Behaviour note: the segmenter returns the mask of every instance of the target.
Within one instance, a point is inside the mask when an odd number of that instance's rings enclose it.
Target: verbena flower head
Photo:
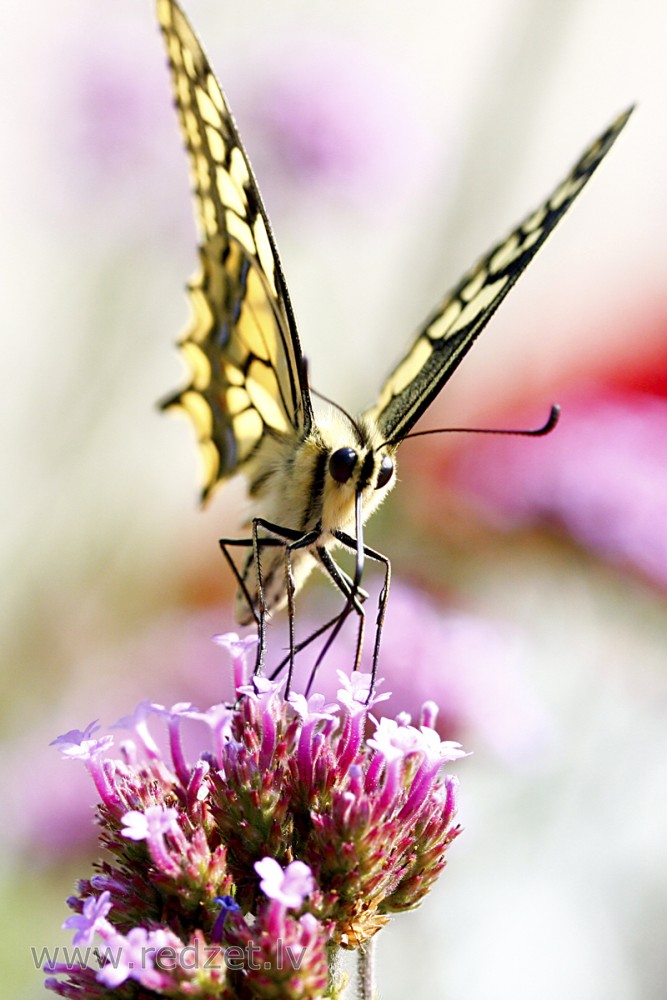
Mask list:
[[[455,824],[455,779],[442,774],[442,765],[463,755],[460,745],[442,742],[431,726],[436,717],[433,705],[426,706],[420,729],[407,718],[375,720],[368,710],[369,676],[342,677],[338,701],[327,705],[320,696],[283,698],[280,684],[241,676],[238,658],[246,653],[230,641],[240,698],[235,708],[220,706],[202,713],[187,704],[166,708],[146,703],[123,722],[138,735],[138,744],[125,742],[120,759],[101,758],[112,738],[93,739],[93,725],[53,741],[66,755],[80,757],[90,770],[102,798],[97,815],[107,856],[68,902],[74,912],[63,925],[74,932],[74,944],[88,947],[99,938],[98,962],[76,967],[53,966],[47,987],[69,998],[137,997],[310,998],[332,995],[327,960],[333,946],[359,948],[389,920],[391,914],[415,907],[444,868],[446,848],[460,831]],[[185,758],[180,727],[203,723],[211,730],[213,747],[190,763]],[[156,721],[167,728],[170,759],[163,758],[148,726]]]

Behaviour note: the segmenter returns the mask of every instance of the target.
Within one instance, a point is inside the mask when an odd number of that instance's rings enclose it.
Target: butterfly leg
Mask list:
[[[258,627],[258,651],[254,673],[261,673],[266,645],[266,624],[267,610],[261,563],[261,550],[270,547],[285,547],[285,579],[289,625],[289,654],[270,675],[273,680],[289,662],[287,691],[292,680],[295,655],[328,630],[333,629],[314,665],[308,684],[307,692],[311,686],[317,670],[350,613],[354,610],[359,620],[354,669],[358,669],[363,643],[365,616],[362,604],[368,597],[368,593],[337,565],[323,546],[317,547],[317,556],[322,566],[346,600],[343,611],[317,629],[301,643],[295,643],[295,588],[291,563],[292,552],[314,545],[320,532],[314,531],[305,534],[257,517],[253,522],[252,537],[240,539],[224,538],[218,542]],[[257,581],[257,600],[253,600],[246,583],[245,576],[237,567],[228,550],[231,546],[252,548]],[[349,535],[339,539],[351,550],[356,551],[356,543]],[[363,551],[372,558],[389,561],[365,546]],[[271,533],[269,537],[259,535],[260,529]],[[379,649],[378,636],[375,645]]]
[[[391,579],[391,564],[389,559],[382,554],[371,549],[367,548],[366,553],[370,559],[378,562],[384,566],[385,576],[378,603],[378,612],[376,620],[376,631],[372,663],[370,696],[374,688],[377,674],[377,666],[379,657],[381,637],[384,623]]]
[[[286,584],[289,624],[290,646],[290,665],[286,690],[288,691],[292,677],[294,658],[294,620],[295,610],[294,599],[295,589],[291,566],[291,552],[308,547],[319,538],[319,530],[305,533],[279,525],[261,518],[253,518],[252,526],[253,554],[257,578],[259,614],[258,628],[259,632],[258,654],[255,672],[260,673],[262,668],[266,644],[266,623],[267,611],[264,587],[261,570],[260,547],[268,542],[277,546],[283,546],[285,550]],[[270,533],[273,538],[258,537],[260,528]]]
[[[295,654],[299,653],[336,624],[339,620],[341,616],[342,611],[316,629],[306,638],[295,645]],[[270,676],[272,680],[278,676],[289,660],[289,653],[278,665]],[[358,595],[362,602],[368,598],[367,592],[359,587]],[[343,577],[351,584],[350,578],[339,569]]]
[[[341,591],[346,598],[352,589],[363,604],[368,599],[369,594],[365,589],[360,586],[354,587],[354,582],[352,577],[344,571],[341,567],[334,563],[335,568],[342,581],[345,586],[343,586],[336,580],[332,580]],[[329,556],[329,557],[332,563],[335,561]],[[324,550],[327,556],[330,554]],[[318,553],[319,556],[319,548]]]
[[[319,653],[310,674],[306,690],[306,696],[311,689],[317,670],[328,652],[348,617],[353,610],[357,613],[359,622],[354,669],[358,669],[363,641],[365,614],[362,604],[368,597],[368,593],[356,585],[353,579],[338,566],[324,547],[318,547],[317,554],[323,568],[346,599],[346,603],[341,612],[309,637],[304,645],[316,638],[328,629],[332,630]]]
[[[365,626],[365,613],[361,603],[367,599],[368,594],[357,586],[352,578],[341,569],[323,547],[318,553],[323,566],[329,574],[332,580],[346,598],[346,604],[339,618],[339,622],[329,639],[327,646],[323,652],[330,646],[345,620],[354,609],[358,616],[358,629],[355,656],[353,670],[359,669]]]
[[[376,631],[371,672],[371,685],[369,691],[369,699],[374,689],[376,677],[382,631],[385,617],[391,579],[391,564],[389,559],[383,554],[367,546],[363,546],[364,554],[370,559],[384,566],[384,580],[378,603],[378,612],[376,620]],[[341,531],[335,531],[334,535],[338,540],[352,551],[357,552],[357,540]]]
[[[223,538],[218,541],[222,552],[257,627],[258,633],[258,640],[255,666],[253,671],[255,675],[261,673],[263,662],[265,642],[266,612],[263,587],[261,581],[261,568],[260,557],[261,549],[268,547],[285,547],[285,540],[277,538],[256,538]],[[244,575],[238,568],[229,551],[229,547],[253,548],[253,562],[257,569],[259,603],[259,612],[255,602],[251,596],[245,581]]]
[[[348,601],[354,587],[353,579],[340,567],[333,560],[324,547],[320,545],[317,549],[317,556],[323,569],[328,573],[334,584],[341,592],[348,602],[342,611],[316,629],[303,640],[295,645],[294,652],[298,654],[330,629],[342,623],[354,608],[361,617],[363,610],[359,605],[368,599],[368,592],[360,587],[356,587],[357,607],[355,608]],[[306,690],[307,693],[312,685],[315,675],[320,664],[331,644],[330,640],[322,650],[311,672]],[[290,652],[286,657],[281,661],[270,676],[272,680],[278,676],[290,660]]]
[[[295,584],[294,580],[291,556],[291,547],[289,544],[285,546],[285,581],[287,596],[288,626],[289,663],[287,675],[287,681],[285,691],[285,697],[289,696],[294,670],[295,648]]]
[[[259,538],[257,528],[268,527],[257,519],[258,523],[256,528],[254,521],[252,538],[221,538],[219,542],[220,548],[256,623],[259,639],[257,646],[257,659],[255,665],[255,673],[261,673],[266,639],[266,618],[267,612],[262,579],[261,556],[262,549],[284,547],[288,544],[285,537]],[[240,571],[229,553],[229,547],[253,548],[253,563],[257,577],[257,587],[258,601],[253,600],[245,580],[245,574]],[[283,533],[289,531],[292,538],[291,529],[280,529]],[[293,536],[300,537],[298,532],[294,532]]]
[[[285,692],[287,696],[290,692],[294,669],[296,651],[295,634],[295,585],[292,568],[292,553],[301,549],[310,547],[319,537],[320,531],[311,531],[290,543],[285,544],[285,573],[287,597],[289,638],[288,671]]]
[[[259,562],[259,555],[261,548],[285,546],[284,540],[276,538],[258,538],[256,544],[254,538],[223,538],[218,541],[223,554],[254,619],[258,629],[259,642],[256,663],[254,673],[260,673],[263,657],[262,642],[261,617],[247,587],[244,576],[240,571],[228,551],[228,547],[236,547],[253,548],[253,560],[257,566]],[[258,581],[260,576],[258,572]]]
[[[249,610],[258,626],[259,618],[250,595],[246,586],[243,576],[237,567],[228,550],[228,547],[252,547],[252,539],[242,539],[224,538],[219,540],[219,545],[227,563],[246,602]]]
[[[255,568],[257,585],[258,621],[258,639],[257,656],[255,666],[255,674],[260,674],[262,669],[266,643],[266,624],[267,610],[262,575],[259,540],[259,519],[253,519],[252,526],[252,538],[253,560]]]

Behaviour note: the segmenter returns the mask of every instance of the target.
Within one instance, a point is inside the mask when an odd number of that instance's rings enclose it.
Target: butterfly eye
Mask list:
[[[379,489],[387,485],[393,474],[394,468],[393,460],[387,455],[385,455],[382,460],[375,489]]]
[[[331,455],[329,462],[329,471],[331,475],[337,482],[342,483],[348,482],[352,475],[358,459],[357,453],[351,448],[348,447],[339,449]]]

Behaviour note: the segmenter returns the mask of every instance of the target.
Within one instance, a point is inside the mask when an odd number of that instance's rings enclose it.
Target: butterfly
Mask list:
[[[410,349],[388,377],[375,404],[354,419],[335,404],[316,418],[304,359],[281,263],[261,195],[226,99],[187,18],[176,0],[158,0],[158,16],[167,50],[179,118],[190,163],[199,237],[199,272],[188,282],[191,316],[179,348],[190,371],[188,384],[163,402],[164,408],[181,407],[194,424],[204,470],[203,501],[222,480],[244,472],[253,513],[249,537],[221,539],[222,550],[238,583],[236,613],[240,624],[258,623],[258,670],[264,656],[267,614],[288,606],[291,669],[296,651],[331,628],[328,645],[349,613],[358,614],[357,664],[363,639],[365,593],[360,584],[366,558],[382,564],[385,579],[379,599],[373,661],[375,671],[390,582],[389,559],[364,543],[363,525],[396,483],[396,450],[457,367],[521,274],[593,174],[625,126],[632,109],[619,116],[588,149],[547,200],[486,254],[437,305],[418,331]],[[343,610],[299,645],[295,642],[295,595],[315,565],[327,574],[345,599]],[[346,574],[330,553],[340,545],[355,555],[354,575]],[[228,548],[246,548],[246,559],[237,568]]]

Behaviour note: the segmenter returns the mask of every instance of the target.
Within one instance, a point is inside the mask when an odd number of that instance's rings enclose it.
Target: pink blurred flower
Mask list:
[[[99,20],[94,13],[84,11],[78,21],[65,18],[55,22],[51,45],[36,65],[40,95],[35,104],[35,169],[40,181],[34,186],[46,216],[63,211],[69,233],[77,223],[86,229],[86,247],[95,247],[96,241],[108,248],[117,239],[126,239],[130,225],[136,234],[137,215],[142,213],[161,229],[172,232],[176,224],[186,236],[192,231],[186,183],[173,114],[169,76],[161,58],[160,41],[152,30],[143,35],[134,16],[110,18],[103,33],[99,33]],[[183,185],[182,207],[174,209],[173,192]],[[154,43],[156,59],[146,58],[147,44]]]
[[[416,112],[420,103],[410,92],[410,81],[402,76],[397,65],[347,38],[331,36],[303,36],[273,40],[264,60],[251,68],[245,99],[242,93],[236,111],[264,187],[279,186],[301,196],[310,188],[316,193],[348,197],[369,208],[378,192],[391,194],[394,199],[410,194],[404,177],[418,177],[430,162],[427,133]]]
[[[510,438],[476,442],[447,474],[474,497],[488,514],[506,526],[529,525],[547,519],[558,522],[579,542],[613,562],[633,568],[661,587],[667,586],[667,400],[635,392],[590,391],[563,404],[560,426],[547,438],[534,443]]]

